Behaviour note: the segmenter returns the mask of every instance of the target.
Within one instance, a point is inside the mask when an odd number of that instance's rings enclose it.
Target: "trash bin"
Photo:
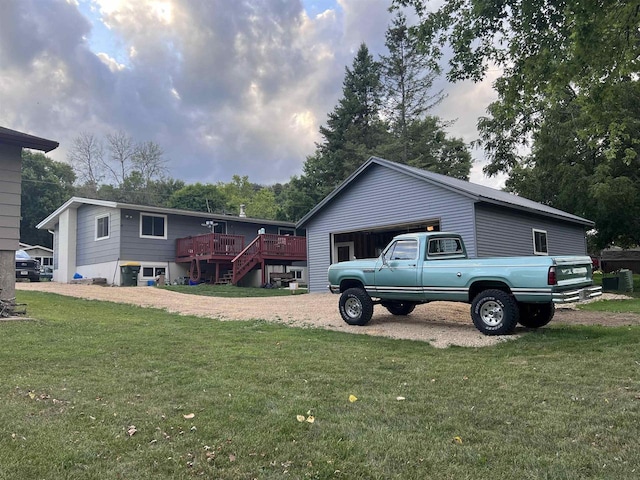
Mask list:
[[[619,281],[618,286],[618,290],[622,292],[633,292],[633,275],[631,270],[627,269],[621,269],[618,275]]]
[[[604,291],[616,291],[618,290],[619,282],[619,277],[617,276],[615,277],[603,277],[602,280],[602,286]]]
[[[138,286],[138,274],[141,268],[139,264],[132,263],[129,263],[121,265],[121,286]]]

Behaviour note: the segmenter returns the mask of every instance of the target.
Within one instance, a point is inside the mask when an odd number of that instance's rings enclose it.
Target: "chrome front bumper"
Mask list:
[[[591,286],[580,289],[567,291],[564,292],[552,293],[553,303],[571,303],[584,301],[592,299],[602,295],[602,286]]]

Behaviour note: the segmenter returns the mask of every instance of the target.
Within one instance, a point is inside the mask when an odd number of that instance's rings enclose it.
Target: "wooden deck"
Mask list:
[[[200,281],[202,268],[209,264],[214,264],[214,282],[221,282],[221,270],[228,270],[227,277],[234,285],[250,271],[258,267],[262,269],[262,283],[266,282],[265,265],[270,264],[279,264],[286,265],[296,261],[306,261],[306,237],[269,234],[259,234],[250,244],[245,246],[244,236],[213,233],[177,239],[176,245],[176,262],[181,263],[191,262],[191,280]]]

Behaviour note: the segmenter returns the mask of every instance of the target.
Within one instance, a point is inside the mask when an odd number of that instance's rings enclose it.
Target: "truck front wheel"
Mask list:
[[[520,317],[518,322],[523,326],[529,328],[539,328],[548,324],[553,318],[555,311],[555,307],[552,302],[542,304],[530,303],[520,303],[519,313]]]
[[[373,302],[365,290],[361,288],[349,288],[341,294],[339,302],[339,310],[342,317],[345,322],[350,325],[355,325],[362,326],[367,324],[370,320],[373,314]]]
[[[491,289],[480,292],[474,299],[471,306],[471,316],[474,324],[479,331],[486,335],[505,335],[513,332],[519,319],[519,311],[518,306],[514,298],[509,294],[501,290],[494,289]]]

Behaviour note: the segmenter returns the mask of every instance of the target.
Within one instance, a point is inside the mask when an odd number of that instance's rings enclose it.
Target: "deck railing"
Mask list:
[[[192,258],[200,256],[227,256],[232,259],[244,249],[244,237],[240,235],[230,235],[224,234],[212,233],[176,239],[176,256],[178,259],[183,258]]]
[[[291,258],[291,257],[306,258],[306,238],[297,236],[285,236],[273,234],[264,234],[260,236],[261,238],[261,252],[264,257],[277,257],[279,256]]]

